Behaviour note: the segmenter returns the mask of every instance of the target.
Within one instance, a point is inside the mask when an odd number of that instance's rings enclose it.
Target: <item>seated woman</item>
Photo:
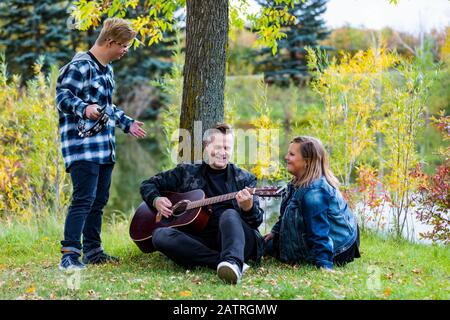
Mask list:
[[[360,257],[359,248],[359,230],[355,219],[345,200],[338,189],[339,183],[329,168],[326,152],[322,144],[317,138],[305,137],[297,137],[291,141],[286,157],[287,163],[287,170],[293,177],[287,188],[281,204],[279,220],[273,227],[270,233],[265,236],[266,248],[266,255],[271,255],[284,262],[291,263],[309,263],[327,270],[333,269],[333,265],[343,265]]]

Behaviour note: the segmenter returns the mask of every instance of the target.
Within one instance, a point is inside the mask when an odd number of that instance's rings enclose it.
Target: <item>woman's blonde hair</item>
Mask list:
[[[308,186],[311,182],[324,176],[330,185],[337,189],[340,184],[338,180],[330,170],[327,153],[320,140],[313,137],[305,136],[300,136],[295,138],[289,143],[294,143],[299,145],[299,150],[302,157],[306,163],[306,171],[302,177],[294,177],[292,181],[296,187],[303,187]]]
[[[96,41],[97,45],[103,46],[108,40],[112,40],[117,42],[121,44],[125,44],[129,42],[135,38],[136,32],[132,29],[131,24],[127,21],[123,19],[119,18],[109,18],[104,21],[102,29]]]

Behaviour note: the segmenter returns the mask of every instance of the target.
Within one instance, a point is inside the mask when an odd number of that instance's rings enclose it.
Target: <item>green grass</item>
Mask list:
[[[429,246],[381,238],[373,234],[363,233],[361,241],[362,258],[342,268],[337,268],[335,273],[327,273],[308,266],[289,266],[270,259],[263,260],[260,266],[252,266],[237,286],[226,285],[217,277],[214,271],[204,268],[186,270],[177,266],[159,253],[142,254],[129,238],[127,222],[105,225],[103,232],[104,246],[108,252],[119,257],[121,261],[118,265],[90,266],[79,274],[79,286],[71,289],[70,284],[76,276],[60,272],[57,267],[60,258],[59,243],[63,230],[63,224],[55,219],[50,219],[38,226],[16,223],[0,225],[0,299],[450,299],[449,275],[450,251],[448,247]]]

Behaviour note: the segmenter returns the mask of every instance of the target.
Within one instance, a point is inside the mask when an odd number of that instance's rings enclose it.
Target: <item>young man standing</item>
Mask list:
[[[127,53],[136,33],[125,20],[116,18],[106,19],[96,42],[88,52],[77,53],[73,59],[60,70],[56,88],[56,100],[58,111],[62,152],[66,169],[70,174],[73,186],[72,198],[66,219],[61,251],[63,255],[59,266],[61,270],[85,268],[85,264],[99,264],[118,260],[103,251],[100,238],[102,219],[102,211],[108,200],[112,172],[115,161],[115,125],[119,126],[123,131],[141,139],[146,133],[141,127],[143,123],[126,116],[124,112],[111,102],[114,88],[113,71],[110,63],[123,57]],[[91,136],[79,136],[77,125],[80,120],[97,120],[101,116],[100,109],[105,110],[109,118],[104,128],[99,132]],[[83,251],[83,263],[78,261]],[[80,243],[83,235],[83,244]]]

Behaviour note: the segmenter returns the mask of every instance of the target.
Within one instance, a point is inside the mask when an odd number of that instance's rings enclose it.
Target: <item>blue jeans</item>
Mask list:
[[[94,253],[92,251],[101,251],[101,240],[100,236],[102,221],[102,211],[108,200],[111,181],[112,171],[115,164],[97,164],[92,162],[82,161],[77,161],[69,168],[73,186],[73,191],[71,203],[69,207],[65,223],[64,234],[64,239],[61,243],[62,247],[61,252],[74,252],[80,255],[82,249],[84,254]],[[81,235],[83,235],[83,245],[81,245]]]

